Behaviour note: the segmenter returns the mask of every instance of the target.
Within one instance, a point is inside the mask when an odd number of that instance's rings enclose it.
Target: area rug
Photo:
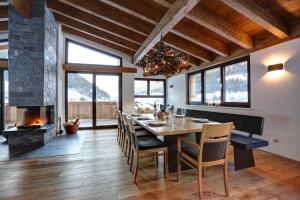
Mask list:
[[[78,132],[78,134],[74,135],[66,135],[58,136],[52,139],[49,143],[42,147],[38,149],[15,156],[11,157],[9,155],[8,145],[9,144],[5,143],[5,139],[1,135],[0,138],[0,161],[15,160],[25,159],[36,158],[47,157],[58,156],[62,156],[76,154],[80,153],[80,151],[85,140],[86,134],[86,132]]]

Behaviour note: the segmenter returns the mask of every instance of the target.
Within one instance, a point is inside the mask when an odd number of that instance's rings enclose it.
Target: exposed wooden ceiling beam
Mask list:
[[[89,41],[94,42],[98,44],[103,45],[116,50],[122,52],[131,56],[134,54],[134,51],[119,46],[109,42],[93,36],[80,31],[70,27],[63,25],[62,27],[62,31],[66,33],[68,33],[72,35],[77,36],[81,38],[85,39]]]
[[[107,39],[103,37],[101,37],[92,33],[86,31],[80,28],[77,28],[71,25],[66,24],[62,23],[64,24],[61,24],[65,26],[81,32],[87,35],[90,35],[92,37],[97,38],[110,44],[114,44],[112,45],[117,46],[121,48],[126,49],[130,51],[136,51],[133,49],[129,48],[126,46],[120,44],[111,40]]]
[[[89,72],[110,73],[137,73],[137,68],[129,67],[116,67],[99,65],[95,65],[79,64],[64,64],[63,67],[64,70],[69,71]]]
[[[0,32],[7,32],[8,30],[8,21],[0,21]]]
[[[210,52],[180,37],[179,37],[172,33],[168,33],[163,39],[163,41],[165,41],[167,45],[179,50],[183,52],[191,55],[197,58],[206,62],[210,62],[213,60],[213,56],[210,53]]]
[[[204,27],[216,33],[232,42],[233,42],[239,45],[244,48],[249,49],[253,48],[253,42],[251,37],[247,34],[236,27],[226,22],[226,21],[219,17],[199,7],[195,7],[190,13],[186,15],[186,17]],[[156,2],[168,8],[172,5],[168,2],[164,0],[153,0]]]
[[[13,6],[18,13],[24,17],[29,18],[31,18],[32,12],[32,0],[10,0],[11,5]]]
[[[194,66],[197,67],[201,65],[202,62],[203,64],[203,61],[196,58],[192,56],[189,56],[189,63]]]
[[[200,1],[198,0],[176,0],[174,4],[172,4],[172,5],[167,12],[163,17],[158,24],[150,34],[142,45],[138,50],[133,57],[133,62],[134,64],[138,62],[157,42],[161,39],[161,37],[168,33],[185,15]]]
[[[8,45],[0,45],[0,50],[3,50],[8,49]]]
[[[0,20],[3,21],[7,21],[8,19],[8,6],[0,6]]]
[[[222,56],[228,56],[229,54],[229,48],[223,43],[219,41],[212,37],[203,34],[199,31],[193,33],[188,27],[180,26],[177,24],[171,32],[192,42],[205,48]],[[151,18],[147,16],[144,16],[140,11],[139,13],[133,10],[133,8],[128,6],[126,8],[126,2],[122,5],[118,4],[121,2],[122,4],[122,1],[117,1],[117,3],[113,1],[109,0],[99,0],[113,7],[132,15],[139,18],[143,19],[143,20],[153,24],[153,25],[157,25],[158,23],[155,19],[154,21],[155,16],[151,16]]]
[[[99,1],[91,0],[58,0],[64,3],[79,9],[88,13],[94,15],[103,19],[110,22],[123,27],[140,34],[146,36],[151,32],[154,27],[153,25],[149,23],[145,23],[143,20],[121,11]]]
[[[54,14],[55,17],[57,21],[64,25],[69,26],[81,31],[99,38],[103,40],[106,40],[110,42],[120,46],[124,48],[127,48],[134,51],[139,48],[139,45],[136,44],[128,41],[123,40],[123,39],[113,35],[108,34],[105,32],[85,24],[74,20],[64,16],[58,14]]]
[[[48,1],[48,8],[54,12],[57,13],[62,16],[68,17],[72,19],[88,25],[101,30],[105,31],[109,30],[108,34],[110,32],[115,35],[121,37],[123,36],[124,39],[128,38],[127,39],[132,42],[134,39],[137,44],[142,44],[142,43],[146,38],[146,37],[135,32],[129,30],[125,28],[118,26],[118,25],[102,19],[96,16],[97,15],[90,14],[91,12],[87,13],[86,11],[82,10],[79,9],[64,3],[59,2],[56,0],[51,0],[53,1]],[[186,52],[190,55],[190,61],[196,66],[198,66],[199,62],[198,58],[193,57],[190,52]]]
[[[143,15],[130,9],[123,6],[110,0],[98,0],[109,5],[122,11],[134,16],[143,20],[154,25],[157,25],[158,23],[157,21]],[[127,3],[126,1],[125,3]]]
[[[114,35],[134,43],[138,44],[142,44],[146,37],[128,29],[100,18],[81,10],[66,4],[57,1],[57,0],[53,0],[51,1],[47,1],[47,5],[50,10],[62,16],[64,16],[85,24],[106,32],[109,34]]]
[[[0,60],[0,69],[7,69],[8,67],[8,60]]]
[[[283,39],[288,37],[289,33],[283,21],[278,17],[272,14],[267,8],[263,8],[261,7],[253,1],[249,0],[245,1],[246,0],[220,0],[235,10],[253,21],[279,38]]]
[[[179,22],[174,28],[171,32],[181,37],[207,49],[221,56],[228,56],[230,53],[229,47],[227,45],[211,36],[203,33],[200,31],[196,30],[192,27],[188,28],[185,24],[183,27],[182,22]]]

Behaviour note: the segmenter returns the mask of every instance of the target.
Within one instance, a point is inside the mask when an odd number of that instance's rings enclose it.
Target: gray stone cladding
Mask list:
[[[11,106],[40,106],[55,105],[57,92],[56,90],[57,78],[57,50],[58,26],[53,15],[46,6],[45,0],[33,0],[32,13],[32,18],[24,18],[11,6],[9,6],[9,81],[10,85],[9,90],[9,101]]]

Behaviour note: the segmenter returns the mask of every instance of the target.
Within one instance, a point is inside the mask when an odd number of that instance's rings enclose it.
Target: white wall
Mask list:
[[[263,116],[265,119],[264,132],[262,138],[268,139],[271,143],[264,150],[300,161],[300,85],[300,39],[296,39],[272,47],[255,52],[250,54],[251,76],[251,108],[219,108],[204,106],[186,106],[191,109],[208,110],[222,112]],[[167,99],[168,103],[177,107],[185,106],[186,98],[186,74],[181,74],[168,79],[168,93]],[[280,72],[271,72],[267,73],[266,65],[272,64],[283,63],[285,70]],[[270,140],[273,138],[279,139],[279,143],[275,143]],[[172,88],[169,87],[171,85],[175,86]]]
[[[66,38],[68,38],[85,44],[99,49],[106,52],[122,57],[122,63],[124,67],[137,67],[132,64],[132,60],[131,56],[107,47],[102,45],[97,44],[69,34],[62,34],[60,31],[59,40],[59,57],[58,64],[59,62],[59,67],[58,98],[59,104],[58,109],[59,117],[60,115],[64,121],[65,111],[64,101],[65,97],[65,78],[64,71],[62,68],[65,61],[64,51],[65,49],[64,43]],[[124,112],[133,112],[134,108],[134,78],[143,78],[143,73],[142,68],[138,67],[138,70],[136,74],[132,73],[122,73],[122,106]],[[158,76],[156,77],[150,77],[153,78],[166,78],[163,76]]]

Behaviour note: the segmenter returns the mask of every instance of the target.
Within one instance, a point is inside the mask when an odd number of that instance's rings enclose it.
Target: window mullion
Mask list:
[[[201,73],[201,98],[202,96],[201,100],[202,102],[200,103],[204,104],[205,103],[204,98],[204,92],[205,88],[204,83],[204,74],[205,74],[203,70]]]
[[[147,96],[150,97],[150,80],[147,80]]]
[[[225,86],[224,83],[225,85],[224,80],[224,68],[226,67],[222,66],[220,68],[220,77],[221,91],[221,99],[220,101],[221,105],[223,104],[225,100],[224,97],[225,96],[224,91]]]

